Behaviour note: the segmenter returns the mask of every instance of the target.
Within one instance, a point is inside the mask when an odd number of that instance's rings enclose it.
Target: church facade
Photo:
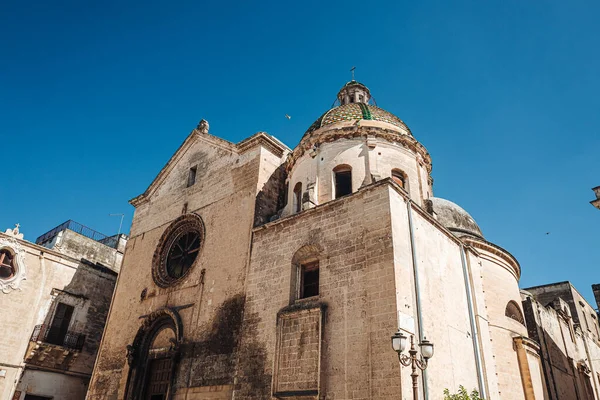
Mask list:
[[[542,399],[547,397],[538,344],[528,337],[518,284],[521,270],[518,262],[508,251],[487,240],[471,216],[454,202],[434,197],[431,156],[400,118],[374,105],[368,88],[352,79],[338,93],[338,105],[320,116],[293,150],[262,131],[235,145],[211,134],[205,120],[194,129],[144,193],[130,201],[136,209],[118,283],[88,393],[88,399],[388,399],[412,399],[410,368],[401,367],[389,338],[397,331],[421,344],[426,340],[434,343],[434,354],[418,381],[421,399],[440,399],[446,387],[453,393],[461,386],[479,391],[485,399]]]

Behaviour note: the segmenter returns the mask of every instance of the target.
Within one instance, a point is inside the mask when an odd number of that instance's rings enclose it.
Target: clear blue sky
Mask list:
[[[570,279],[592,302],[590,284],[600,282],[598,249],[600,213],[588,203],[594,197],[590,188],[600,184],[600,51],[600,4],[596,1],[457,1],[421,2],[399,0],[382,2],[348,1],[223,1],[219,2],[5,1],[0,10],[0,128],[3,186],[0,198],[0,230],[19,222],[28,240],[71,218],[106,234],[116,233],[119,221],[108,213],[126,213],[125,228],[127,232],[134,209],[126,201],[142,192],[201,118],[209,120],[212,133],[235,143],[262,129],[293,147],[310,124],[331,105],[339,88],[350,78],[349,67],[356,66],[356,78],[368,85],[380,106],[400,116],[432,154],[435,195],[455,201],[469,211],[479,223],[487,239],[509,250],[522,263],[522,287]]]

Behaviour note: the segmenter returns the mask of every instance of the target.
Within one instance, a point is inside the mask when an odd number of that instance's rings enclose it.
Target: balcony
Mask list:
[[[77,351],[82,351],[86,336],[82,334],[70,331],[63,333],[51,329],[51,327],[45,324],[36,325],[31,336],[31,342],[41,342],[56,345],[65,348]]]

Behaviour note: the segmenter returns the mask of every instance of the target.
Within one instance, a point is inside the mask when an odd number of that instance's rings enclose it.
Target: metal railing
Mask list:
[[[69,331],[64,334],[52,330],[51,327],[45,324],[35,325],[31,338],[31,342],[42,342],[52,344],[79,351],[82,351],[86,336],[82,334],[70,331]]]
[[[48,241],[54,237],[60,232],[68,229],[89,238],[101,242],[109,237],[90,228],[83,225],[72,220],[69,220],[38,237],[35,242],[37,244],[42,244]]]

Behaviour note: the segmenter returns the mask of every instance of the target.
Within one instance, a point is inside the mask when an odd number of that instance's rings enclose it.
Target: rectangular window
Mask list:
[[[187,187],[189,187],[195,184],[196,180],[197,167],[195,166],[190,168],[188,178]]]
[[[335,191],[336,189],[335,197],[338,198],[352,193],[352,175],[350,170],[346,171],[340,171],[335,173]]]
[[[582,313],[585,325],[586,329],[591,332],[592,331],[586,315],[586,311],[585,308],[582,307]]]
[[[50,325],[46,341],[49,343],[59,345],[63,345],[66,335],[67,335],[74,309],[73,306],[62,303],[58,303],[53,319]]]
[[[319,265],[318,261],[313,262],[301,265],[301,274],[300,297],[301,299],[316,296],[319,294]]]

